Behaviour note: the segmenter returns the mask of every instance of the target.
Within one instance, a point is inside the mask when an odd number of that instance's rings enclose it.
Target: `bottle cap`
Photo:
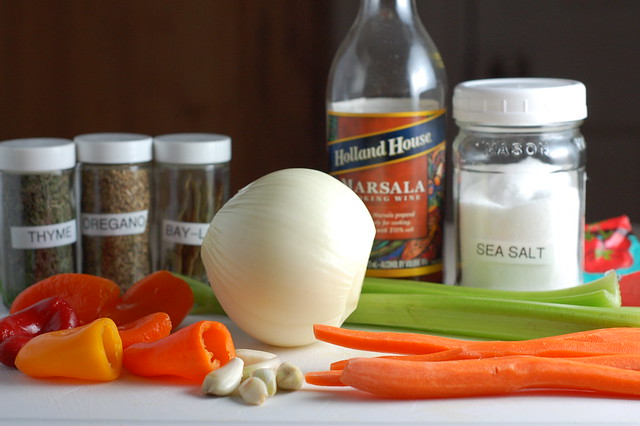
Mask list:
[[[11,172],[45,172],[70,169],[76,166],[76,157],[75,146],[72,140],[57,138],[23,138],[19,139],[8,140],[0,143],[0,170]]]
[[[165,163],[182,164],[214,164],[228,162],[231,158],[231,138],[225,135],[206,133],[177,133],[158,136],[154,138],[154,152],[156,161]]]
[[[129,133],[95,133],[76,136],[74,139],[77,146],[78,161],[82,162],[98,164],[124,164],[148,162],[152,160],[152,138],[148,135]]]
[[[525,126],[533,126],[566,122],[581,120],[587,117],[586,90],[584,83],[573,80],[545,78],[504,78],[467,81],[456,86],[453,97],[453,117],[458,121],[468,123],[488,125]]]

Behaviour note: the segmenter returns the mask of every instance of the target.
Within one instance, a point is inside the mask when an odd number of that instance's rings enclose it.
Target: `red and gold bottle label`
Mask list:
[[[331,174],[355,191],[367,206],[373,218],[377,231],[368,266],[367,276],[408,278],[428,276],[430,280],[442,280],[442,258],[445,146],[445,109],[432,111],[374,114],[347,113],[328,111],[329,134],[328,147]]]

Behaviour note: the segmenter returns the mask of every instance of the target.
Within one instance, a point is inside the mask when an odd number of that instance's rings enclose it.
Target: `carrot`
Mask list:
[[[327,325],[315,324],[313,327],[315,336],[318,340],[353,349],[403,354],[422,354],[436,352],[451,349],[459,346],[464,342],[463,340],[416,333],[384,332],[379,332],[346,329]]]
[[[134,343],[155,341],[169,335],[172,329],[172,325],[169,315],[163,312],[158,312],[146,316],[131,322],[117,327],[122,341],[123,348],[125,349]]]
[[[63,273],[51,276],[28,287],[19,294],[13,302],[10,309],[10,313],[14,313],[30,306],[44,299],[56,296],[61,297],[76,311],[80,325],[89,323],[98,318],[102,317],[107,312],[113,309],[117,303],[120,296],[120,287],[114,282],[109,279],[88,274],[70,273]]]
[[[309,384],[320,386],[347,386],[339,380],[342,374],[342,371],[334,370],[329,371],[315,372],[309,372],[305,374],[305,381]]]
[[[401,354],[425,354],[452,349],[469,344],[469,340],[452,338],[416,333],[388,332],[353,330],[325,325],[315,324],[314,329],[315,337],[319,340],[336,345],[354,349]],[[640,341],[640,327],[613,327],[582,331],[528,340],[538,342],[550,340],[571,340],[589,342],[617,342]]]
[[[142,376],[178,376],[192,381],[199,382],[211,371],[225,364],[235,356],[235,350],[230,332],[223,324],[215,321],[200,321],[180,329],[168,336],[154,342],[134,343],[124,351],[123,364],[131,373]]]
[[[640,396],[640,372],[600,365],[590,365],[579,361],[563,359],[549,359],[537,357],[505,357],[505,358],[452,361],[434,363],[424,362],[413,362],[375,358],[355,358],[348,362],[339,379],[344,384],[386,398],[409,399],[445,398],[502,395],[524,390],[545,389],[588,391],[625,395]]]
[[[164,312],[168,314],[175,329],[186,318],[193,305],[193,293],[190,286],[186,282],[167,271],[162,270],[151,274],[138,281],[124,293],[113,310],[107,314],[118,326],[134,321],[147,315],[159,312]]]

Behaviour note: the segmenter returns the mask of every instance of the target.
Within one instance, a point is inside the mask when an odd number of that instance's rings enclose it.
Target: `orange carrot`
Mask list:
[[[125,367],[132,373],[142,376],[178,376],[192,381],[201,382],[209,372],[225,364],[235,356],[235,350],[230,332],[223,324],[215,321],[200,321],[181,329],[168,336],[154,342],[136,343],[128,347],[124,352],[123,362]]]
[[[149,342],[161,339],[169,335],[172,329],[172,325],[169,315],[163,312],[158,312],[146,316],[126,324],[117,327],[120,335],[124,349],[135,343],[144,342]]]
[[[309,384],[320,386],[347,386],[339,380],[342,374],[342,371],[334,370],[329,371],[313,372],[309,372],[305,374],[305,381]]]
[[[452,349],[469,344],[469,340],[458,339],[424,334],[414,333],[367,331],[353,330],[325,325],[316,324],[313,329],[317,339],[328,343],[349,348],[363,350],[401,354],[427,354]],[[615,327],[589,330],[528,340],[534,342],[542,342],[550,340],[571,340],[589,342],[625,342],[640,341],[640,327]]]
[[[186,318],[193,305],[193,293],[190,286],[186,282],[167,271],[161,270],[146,276],[137,282],[123,294],[117,305],[108,315],[119,326],[136,320],[150,314],[158,312],[164,312],[168,314],[175,329]]]
[[[28,287],[19,294],[13,302],[10,309],[10,313],[14,313],[30,306],[44,299],[56,296],[61,297],[76,311],[80,325],[87,324],[100,317],[114,308],[120,296],[120,287],[114,282],[109,279],[88,274],[68,273],[64,273],[51,276]]]
[[[573,391],[591,391],[624,395],[640,396],[640,372],[600,365],[591,365],[574,360],[519,356],[489,359],[450,361],[434,363],[424,362],[413,362],[375,358],[354,358],[348,362],[339,379],[342,383],[384,398],[413,399],[466,397],[510,394],[518,391],[534,389],[545,390],[551,389]]]
[[[314,324],[314,335],[318,340],[353,349],[403,354],[422,354],[436,352],[451,349],[459,346],[465,342],[464,340],[416,333],[410,333],[352,330],[326,325]]]
[[[562,358],[554,358],[557,359],[571,360],[577,362],[606,366],[622,369],[640,371],[640,355],[636,354],[616,354],[614,355],[588,356],[584,357]],[[333,368],[334,363],[331,370],[318,372],[310,372],[305,374],[306,381],[310,384],[320,386],[346,386],[340,379],[343,369],[350,360],[345,360],[341,363],[340,368]],[[405,357],[380,357],[378,358],[403,360],[412,360],[410,355]]]

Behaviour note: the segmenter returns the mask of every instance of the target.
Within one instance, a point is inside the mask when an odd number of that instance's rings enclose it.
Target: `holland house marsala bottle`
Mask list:
[[[442,258],[446,112],[446,77],[443,63],[436,47],[420,21],[414,0],[362,0],[356,20],[336,54],[330,71],[327,94],[327,119],[329,172],[355,191],[368,207],[377,229],[367,271],[368,276],[412,279],[442,282]]]

